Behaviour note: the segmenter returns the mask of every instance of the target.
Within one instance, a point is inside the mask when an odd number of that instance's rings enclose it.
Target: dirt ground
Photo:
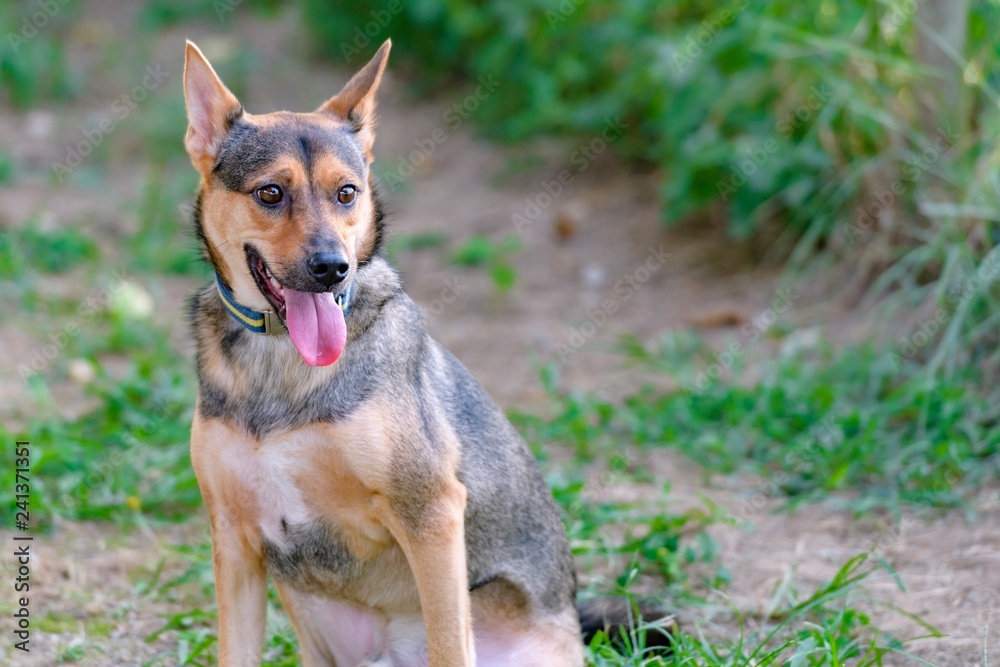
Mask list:
[[[644,375],[642,368],[624,368],[614,347],[623,332],[651,342],[667,331],[699,326],[710,341],[721,342],[739,325],[770,306],[778,286],[778,271],[759,267],[760,253],[732,242],[708,222],[670,229],[660,224],[655,175],[632,173],[605,152],[520,234],[511,221],[567,163],[576,143],[547,141],[533,147],[503,148],[475,138],[470,122],[453,130],[442,115],[471,91],[415,103],[404,94],[404,79],[391,66],[380,106],[382,120],[375,152],[392,168],[439,127],[447,136],[390,200],[392,230],[398,234],[437,232],[461,241],[473,234],[520,237],[522,249],[512,254],[518,280],[509,295],[499,295],[484,271],[452,267],[436,252],[403,252],[400,263],[411,297],[425,308],[431,331],[464,362],[503,406],[541,406],[544,397],[534,363],[557,357],[592,312],[611,299],[617,308],[562,365],[562,385],[614,395],[627,391]],[[836,501],[775,514],[776,499],[746,516],[748,526],[712,528],[722,547],[720,559],[732,572],[733,585],[717,597],[720,605],[761,612],[788,577],[801,592],[813,589],[851,556],[874,549],[895,566],[908,590],[902,594],[888,576],[874,578],[864,590],[872,599],[888,599],[951,635],[947,640],[915,646],[914,653],[942,667],[984,667],[1000,653],[1000,509],[995,488],[982,493],[973,512],[905,516],[900,529],[883,517],[855,517],[836,508]],[[113,628],[108,638],[90,638],[107,653],[78,664],[139,664],[166,644],[143,641],[172,607],[136,595],[136,574],[166,558],[165,574],[184,567],[169,546],[204,540],[205,524],[200,518],[181,525],[160,525],[126,534],[109,524],[66,524],[35,542],[36,607],[81,617],[103,613]],[[198,40],[210,57],[233,47],[233,40],[252,39],[261,52],[259,77],[274,84],[244,101],[250,110],[309,109],[337,90],[347,73],[312,64],[303,67],[291,23],[266,31],[250,17],[235,16],[240,26],[225,39],[208,30],[173,29],[157,37],[154,50],[175,74],[169,84],[179,86],[184,36]],[[0,213],[0,227],[18,226],[39,210],[55,226],[68,214],[93,221],[92,234],[136,224],[115,202],[138,186],[141,177],[126,163],[113,164],[107,193],[49,186],[41,175],[4,188],[10,206]],[[663,481],[672,482],[674,499],[707,498],[736,515],[765,479],[711,476],[671,451],[641,452],[655,479],[645,488],[601,486],[594,493],[658,502]],[[59,113],[0,111],[0,142],[27,164],[48,165],[75,127],[67,117],[98,113],[108,105],[97,92]],[[782,324],[842,340],[879,324],[801,284],[801,297]],[[54,664],[56,653],[79,629],[53,634],[36,633],[32,661],[14,660],[7,641],[0,648],[0,664]],[[156,288],[162,311],[181,313],[184,299],[196,286],[188,279],[168,279]],[[614,290],[617,281],[632,275],[660,248],[670,256],[626,300]],[[35,337],[7,319],[0,322],[0,335],[9,360],[34,347]],[[4,362],[2,380],[5,418],[26,404],[13,365]],[[115,31],[130,24],[129,9],[94,16],[99,29]],[[538,159],[533,167],[504,176],[510,163],[528,150]],[[70,412],[79,408],[79,389],[71,385],[56,389]],[[51,279],[53,292],[74,295],[72,280]],[[183,326],[175,332],[179,349],[189,350]],[[774,351],[763,341],[753,355],[766,356]],[[895,614],[876,612],[891,628]],[[700,611],[693,614],[709,626],[714,622]],[[11,559],[2,559],[6,578]],[[984,663],[985,646],[993,659]]]

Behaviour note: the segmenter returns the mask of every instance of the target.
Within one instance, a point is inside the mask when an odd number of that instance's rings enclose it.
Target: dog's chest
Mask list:
[[[244,464],[253,468],[245,478],[250,480],[258,509],[255,527],[260,536],[267,568],[274,578],[299,590],[371,604],[387,578],[406,581],[409,571],[401,551],[389,532],[377,521],[372,509],[371,490],[357,474],[350,456],[357,453],[359,444],[351,441],[349,434],[339,433],[331,426],[300,429],[293,434],[267,440]],[[395,600],[385,599],[378,602],[391,603]],[[390,595],[398,598],[398,590]]]

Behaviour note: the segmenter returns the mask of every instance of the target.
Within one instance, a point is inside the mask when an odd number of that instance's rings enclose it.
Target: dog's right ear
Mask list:
[[[185,147],[195,167],[206,176],[211,173],[223,140],[232,124],[243,112],[243,107],[237,99],[225,86],[199,48],[192,41],[187,41],[184,74],[184,90],[189,124],[185,140]]]

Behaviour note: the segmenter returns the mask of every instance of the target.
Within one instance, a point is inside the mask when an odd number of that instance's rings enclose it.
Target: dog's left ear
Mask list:
[[[391,47],[391,40],[387,39],[368,63],[356,73],[337,95],[331,98],[316,111],[329,114],[350,124],[357,134],[370,163],[372,159],[371,149],[374,141],[375,113],[375,96],[386,65]]]
[[[193,42],[187,41],[184,75],[184,88],[189,125],[185,139],[185,146],[195,167],[204,175],[210,174],[224,139],[233,123],[243,112],[242,105],[223,83],[198,47]]]

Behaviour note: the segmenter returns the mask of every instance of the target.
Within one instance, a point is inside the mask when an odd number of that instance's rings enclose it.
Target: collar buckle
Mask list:
[[[279,335],[285,333],[286,329],[277,313],[273,311],[260,311],[264,321],[264,335]]]

